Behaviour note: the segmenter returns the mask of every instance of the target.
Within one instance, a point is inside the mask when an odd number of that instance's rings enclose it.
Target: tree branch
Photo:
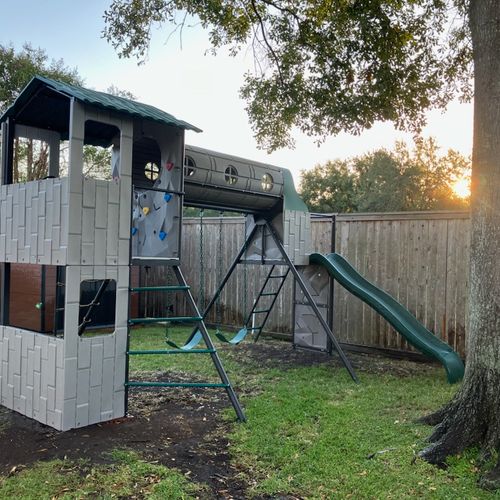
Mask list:
[[[284,79],[281,70],[279,59],[277,55],[268,40],[266,35],[266,31],[263,19],[258,10],[256,5],[255,0],[251,0],[252,8],[259,22],[260,27],[263,39],[266,46],[271,55],[274,60],[280,81],[283,86],[284,84]]]
[[[283,7],[278,5],[278,4],[271,0],[260,0],[261,2],[265,4],[273,7],[281,12],[286,13],[292,16],[299,25],[301,21],[301,20],[297,13],[291,9],[287,7]]]

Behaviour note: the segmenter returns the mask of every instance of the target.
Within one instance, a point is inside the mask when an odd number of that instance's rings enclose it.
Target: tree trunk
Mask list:
[[[423,457],[433,463],[442,463],[448,455],[457,453],[470,446],[478,446],[486,453],[499,449],[500,442],[500,111],[500,4],[497,0],[470,0],[469,20],[473,44],[475,83],[471,213],[471,252],[468,332],[466,349],[467,363],[463,385],[454,399],[447,407],[424,419],[428,423],[437,425],[430,439],[431,445],[422,452]],[[484,480],[490,487],[500,487],[498,466]]]
[[[28,139],[27,144],[27,179],[25,180],[29,181],[33,180],[33,141],[32,139]]]
[[[15,137],[14,141],[13,156],[13,183],[15,183],[19,182],[19,139]]]
[[[48,169],[49,151],[48,144],[44,142],[40,142],[39,148],[38,155],[35,161],[34,160],[34,165],[33,180],[38,180],[47,177],[48,173]]]

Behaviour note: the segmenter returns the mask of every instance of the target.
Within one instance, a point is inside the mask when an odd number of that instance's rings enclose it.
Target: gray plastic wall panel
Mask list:
[[[294,309],[295,313],[294,324],[294,344],[304,347],[309,347],[319,349],[327,349],[328,344],[326,334],[313,310],[308,303],[300,287],[295,286],[295,304]],[[327,272],[320,266],[310,266],[299,267],[299,271],[307,287],[325,320],[328,322],[328,308],[330,297],[330,278]]]
[[[62,430],[64,382],[64,343],[62,339],[57,339],[46,335],[7,326],[0,326],[0,354],[2,365],[0,376],[0,400],[2,405],[45,424]]]
[[[68,178],[56,178],[17,184],[6,185],[0,186],[0,262],[11,262],[53,265],[65,265],[67,257],[66,251],[68,211]]]
[[[311,245],[311,237],[310,214],[306,212],[289,210],[285,210],[283,214],[283,222],[284,226],[283,237],[283,244],[287,253],[295,265],[308,265]]]
[[[129,266],[67,266],[65,316],[65,338],[56,338],[43,334],[7,326],[0,326],[0,400],[2,405],[59,430],[67,430],[124,416],[125,357],[127,333]],[[78,337],[78,324],[80,282],[88,279],[115,279],[117,284],[116,309],[116,323],[114,333],[92,337]]]

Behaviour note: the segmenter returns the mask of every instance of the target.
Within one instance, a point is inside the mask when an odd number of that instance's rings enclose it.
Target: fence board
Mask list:
[[[470,222],[468,212],[432,212],[406,213],[387,214],[340,214],[336,216],[335,247],[363,276],[392,295],[438,336],[448,342],[463,356],[465,348],[465,338]],[[409,346],[380,315],[335,283],[334,290],[334,315],[333,322],[335,333],[342,342],[364,346],[410,350]],[[240,328],[245,316],[244,303],[249,310],[269,268],[251,264],[247,268],[247,285],[245,289],[245,266],[240,266],[227,285],[221,297],[222,324]],[[182,269],[197,301],[200,297],[200,227],[198,219],[186,219],[183,226],[182,247]],[[205,304],[216,290],[218,280],[219,218],[206,218],[204,222]],[[289,334],[292,330],[293,280],[289,276],[269,318],[266,331]],[[244,218],[229,217],[222,220],[222,258],[224,274],[243,242]],[[332,218],[312,219],[312,251],[329,254],[332,250]],[[157,314],[168,306],[165,294],[149,294],[142,303],[147,315]],[[142,273],[142,281],[151,284],[163,284],[168,277],[168,270],[153,266],[148,273]],[[177,313],[187,306],[181,293],[173,300]],[[217,316],[215,307],[207,320],[215,324]]]

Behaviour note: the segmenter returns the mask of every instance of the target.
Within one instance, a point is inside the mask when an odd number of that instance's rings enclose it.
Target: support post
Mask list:
[[[15,133],[15,123],[12,117],[9,117],[2,125],[2,160],[1,171],[2,175],[0,180],[0,184],[12,184],[13,180],[14,135]]]
[[[339,343],[333,334],[328,324],[322,316],[307,287],[292,261],[286,252],[279,238],[271,224],[266,221],[265,223],[271,234],[287,265],[291,271],[318,319],[328,337],[337,351],[342,362],[353,380],[357,383],[359,382],[350,362],[343,351]]]
[[[210,336],[202,319],[198,324],[198,329],[200,330],[207,347],[210,352],[210,355],[231,402],[239,420],[243,422],[247,421],[245,415],[234,390],[229,380]],[[173,269],[179,284],[183,286],[187,286],[187,282],[185,280],[181,270],[178,266],[174,266]],[[187,289],[188,298],[194,311],[195,316],[201,316],[201,315],[190,289]]]
[[[226,274],[221,282],[218,287],[214,295],[205,309],[201,316],[204,321],[209,312],[211,308],[214,304],[222,291],[225,285],[231,276],[244,253],[246,252],[248,247],[248,243],[254,235],[256,231],[258,226],[256,224],[250,232],[237,255],[234,259]],[[192,338],[198,329],[194,329],[188,340],[188,343]]]
[[[10,263],[2,263],[0,266],[0,325],[9,325],[9,309],[10,287]]]
[[[330,276],[329,293],[328,318],[331,330],[334,331],[335,311],[334,307],[335,299],[334,295],[335,291],[335,280]],[[336,252],[336,214],[332,214],[331,231],[331,246],[330,250],[332,254]],[[332,343],[327,336],[327,350],[329,354],[332,354]]]

